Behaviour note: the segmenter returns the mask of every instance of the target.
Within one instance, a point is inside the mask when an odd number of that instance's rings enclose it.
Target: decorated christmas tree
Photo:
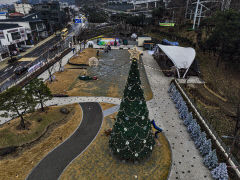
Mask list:
[[[132,161],[140,161],[150,156],[152,152],[155,143],[152,132],[151,123],[148,117],[149,112],[148,111],[143,91],[140,85],[141,85],[140,77],[137,59],[133,58],[129,74],[125,88],[124,93],[120,107],[112,132],[110,136],[109,145],[111,150],[116,157],[121,160]]]

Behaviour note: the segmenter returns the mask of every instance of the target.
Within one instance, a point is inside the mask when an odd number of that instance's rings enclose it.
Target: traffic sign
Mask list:
[[[75,23],[82,23],[82,19],[75,19]]]

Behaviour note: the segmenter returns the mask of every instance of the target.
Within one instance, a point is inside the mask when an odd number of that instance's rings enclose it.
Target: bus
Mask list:
[[[68,29],[66,28],[64,28],[61,32],[62,39],[65,39],[68,33]]]

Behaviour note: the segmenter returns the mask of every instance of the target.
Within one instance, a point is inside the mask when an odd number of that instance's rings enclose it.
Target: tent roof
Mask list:
[[[170,46],[158,44],[158,47],[161,48],[164,53],[171,59],[175,66],[179,69],[181,68],[188,69],[191,65],[195,58],[196,53],[194,49],[190,47],[171,46]]]

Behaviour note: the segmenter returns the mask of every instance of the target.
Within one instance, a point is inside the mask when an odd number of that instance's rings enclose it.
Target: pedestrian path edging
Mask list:
[[[240,178],[240,172],[237,165],[233,162],[232,158],[228,156],[227,150],[225,150],[225,149],[214,134],[204,119],[198,111],[195,106],[189,98],[185,92],[179,84],[175,78],[173,81],[176,86],[185,99],[188,104],[194,112],[197,117],[202,124],[205,128],[207,131],[206,133],[210,136],[213,141],[218,147],[227,160],[227,161],[231,166],[234,171],[235,171],[236,175]]]
[[[74,131],[75,132],[71,132],[73,133],[62,142],[50,151],[43,157],[45,157],[49,154],[56,149],[66,141],[75,133],[80,126],[82,122],[83,116],[83,111],[81,106],[79,105],[81,109],[82,112],[81,121],[78,126]],[[28,180],[29,175],[30,175],[33,171],[40,163],[44,158],[42,158],[35,166],[28,174],[26,178],[24,179],[27,180]]]
[[[98,135],[102,127],[102,126],[104,119],[103,110],[100,104],[98,102],[99,107],[100,106],[102,113],[102,120],[101,125],[95,137],[94,138],[84,150],[77,156],[73,159],[72,160],[64,169],[60,175],[57,180],[61,180],[61,177],[64,172],[69,166],[71,164],[72,164],[73,161],[78,158],[81,154],[85,152],[92,143],[93,141],[94,143],[94,141]],[[82,112],[82,116],[83,118],[83,114]],[[82,109],[82,108],[80,105],[81,109]]]

